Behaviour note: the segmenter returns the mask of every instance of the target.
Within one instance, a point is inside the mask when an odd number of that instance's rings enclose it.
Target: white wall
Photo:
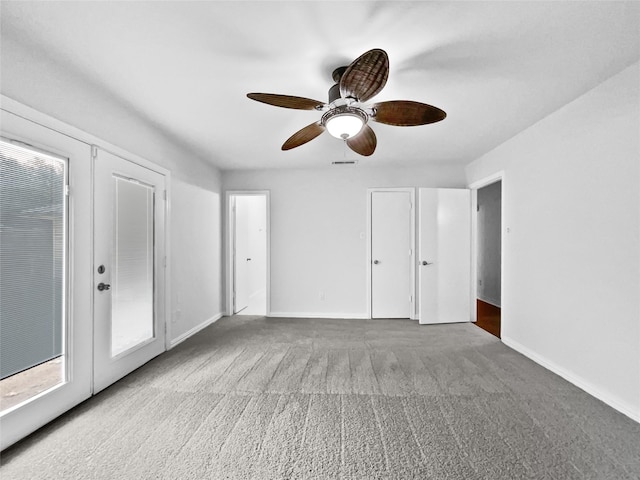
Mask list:
[[[172,340],[181,339],[198,329],[204,324],[219,318],[222,312],[223,299],[221,281],[222,264],[221,247],[221,201],[219,188],[204,188],[182,180],[174,180],[171,204],[172,215],[171,242],[172,259],[171,263],[172,309],[170,331]]]
[[[170,252],[172,305],[170,335],[173,340],[181,338],[195,327],[219,315],[222,311],[220,270],[221,266],[220,234],[221,228],[220,193],[220,172],[179,139],[171,137],[161,127],[161,119],[148,119],[129,107],[110,92],[88,80],[79,72],[70,71],[40,50],[16,43],[12,38],[5,54],[22,61],[11,61],[11,68],[2,69],[1,93],[10,98],[170,170],[172,177]],[[207,289],[198,282],[207,282]]]
[[[225,190],[270,190],[271,232],[271,315],[346,317],[366,317],[367,270],[366,245],[367,205],[367,188],[420,186],[427,187],[465,187],[465,176],[462,167],[441,166],[426,168],[372,168],[347,166],[313,170],[272,170],[223,172],[223,186]],[[320,299],[320,292],[324,292],[324,300]]]
[[[470,184],[503,169],[504,234],[503,238],[504,286],[502,301],[503,320],[502,333],[504,341],[640,422],[640,156],[640,67],[636,63],[468,166],[467,179]]]

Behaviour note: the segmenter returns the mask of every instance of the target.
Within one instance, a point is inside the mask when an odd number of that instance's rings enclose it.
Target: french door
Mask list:
[[[164,309],[165,267],[165,176],[157,172],[97,148],[94,152],[94,202],[95,206],[94,229],[93,291],[94,297],[94,367],[93,388],[96,393],[129,373],[165,350],[165,313]]]
[[[2,125],[0,187],[1,204],[0,239],[1,282],[0,291],[0,331],[2,362],[0,428],[0,449],[4,449],[71,408],[91,395],[91,275],[88,267],[91,263],[91,148],[87,144],[3,110],[0,119]]]

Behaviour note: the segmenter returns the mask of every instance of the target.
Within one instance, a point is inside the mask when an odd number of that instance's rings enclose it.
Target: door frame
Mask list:
[[[411,294],[410,319],[415,320],[418,318],[416,309],[417,303],[416,270],[416,216],[415,187],[380,187],[380,188],[367,188],[367,209],[366,232],[366,281],[367,303],[367,318],[372,320],[372,250],[371,246],[372,238],[372,194],[375,192],[405,192],[410,194],[411,207],[410,216],[410,235],[411,243],[410,276]]]
[[[225,192],[225,229],[224,242],[225,260],[224,264],[225,270],[225,308],[227,316],[233,316],[234,294],[234,253],[233,253],[235,225],[235,212],[233,209],[232,197],[239,196],[264,196],[266,205],[266,304],[266,316],[271,316],[271,257],[271,248],[270,241],[271,233],[270,194],[270,190],[229,190]]]
[[[501,330],[503,330],[505,324],[504,309],[506,295],[505,288],[504,274],[505,268],[505,250],[506,234],[509,230],[505,226],[505,204],[504,199],[505,177],[504,170],[501,170],[468,185],[468,187],[471,191],[471,258],[471,288],[472,322],[477,322],[477,309],[476,305],[478,289],[478,273],[477,269],[478,253],[477,243],[478,241],[478,206],[477,197],[479,189],[500,181],[502,185],[501,194],[501,249],[500,253],[501,259],[500,273],[501,277],[500,287],[501,295]]]

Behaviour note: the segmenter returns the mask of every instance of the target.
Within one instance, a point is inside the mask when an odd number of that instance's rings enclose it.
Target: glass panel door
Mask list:
[[[2,130],[0,145],[0,449],[4,449],[91,395],[91,287],[88,266],[91,261],[91,146],[2,109],[0,115]]]
[[[101,390],[165,350],[163,295],[164,289],[164,247],[165,177],[159,173],[99,149],[95,161],[95,178],[94,305],[94,392]]]

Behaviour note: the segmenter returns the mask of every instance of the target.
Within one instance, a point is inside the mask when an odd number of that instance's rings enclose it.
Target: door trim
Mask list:
[[[505,204],[504,199],[505,177],[504,169],[490,175],[468,185],[471,192],[471,281],[471,322],[477,322],[477,310],[475,306],[477,297],[478,289],[477,266],[478,256],[477,243],[478,239],[477,196],[479,189],[500,181],[502,183],[501,198],[501,263],[500,271],[501,279],[500,285],[501,295],[501,331],[506,323],[504,313],[506,300],[504,274],[506,261],[505,256],[505,248],[507,228],[505,226]]]
[[[371,249],[372,235],[372,194],[375,192],[405,192],[410,194],[411,208],[410,216],[411,220],[410,229],[411,248],[410,271],[410,280],[412,301],[410,308],[410,319],[414,320],[418,319],[416,307],[417,306],[416,269],[416,220],[415,187],[404,187],[390,188],[383,187],[379,188],[367,188],[367,208],[366,231],[366,282],[367,318],[372,320],[372,253]]]
[[[224,244],[225,260],[224,265],[225,271],[224,275],[225,283],[225,310],[227,316],[232,316],[234,307],[234,294],[233,290],[234,284],[234,268],[233,264],[234,258],[233,250],[234,240],[234,231],[235,213],[232,207],[231,197],[236,196],[264,196],[266,200],[266,307],[266,316],[271,316],[271,239],[270,190],[229,190],[225,192],[225,205],[224,210],[225,214],[224,227],[226,232],[223,236]]]

